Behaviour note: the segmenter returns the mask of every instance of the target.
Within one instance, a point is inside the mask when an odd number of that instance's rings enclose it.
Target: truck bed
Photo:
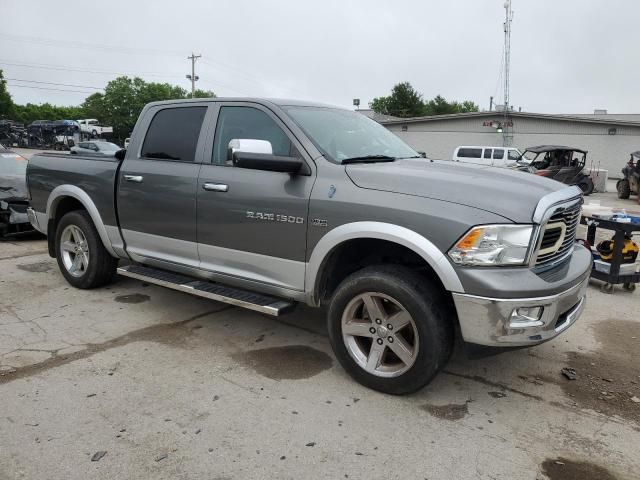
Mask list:
[[[119,161],[112,157],[100,157],[84,155],[73,155],[61,153],[44,153],[35,155],[30,159],[27,169],[28,184],[31,197],[31,206],[36,212],[47,213],[47,202],[53,190],[60,185],[73,185],[87,193],[95,205],[105,225],[117,226],[115,200],[115,191],[117,184],[117,176],[120,165]]]

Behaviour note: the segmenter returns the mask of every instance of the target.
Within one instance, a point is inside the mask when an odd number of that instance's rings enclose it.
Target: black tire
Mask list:
[[[72,286],[82,289],[90,289],[100,287],[110,283],[115,275],[118,260],[107,252],[89,214],[83,210],[75,210],[64,215],[57,226],[55,238],[55,248],[56,258],[61,272],[65,278]],[[65,265],[64,254],[62,247],[62,240],[63,232],[70,226],[77,227],[85,237],[88,250],[88,264],[84,272],[75,275],[71,273],[69,268]]]
[[[631,190],[629,181],[626,179],[622,179],[617,182],[616,187],[619,199],[627,199],[629,198],[631,194]]]
[[[426,386],[446,364],[452,352],[454,340],[454,314],[449,300],[440,286],[428,278],[418,274],[406,267],[393,265],[382,265],[364,268],[347,277],[337,288],[331,300],[328,315],[328,328],[330,341],[337,359],[346,371],[359,383],[375,390],[390,394],[398,395],[412,393]],[[395,377],[383,377],[370,373],[358,364],[346,346],[342,332],[342,317],[350,303],[359,296],[367,292],[379,292],[393,298],[412,316],[417,332],[417,342],[418,350],[413,364],[409,369]],[[371,344],[379,340],[371,338]]]
[[[582,191],[584,196],[587,196],[593,193],[594,189],[594,185],[593,181],[590,177],[586,176],[580,180],[577,185]]]

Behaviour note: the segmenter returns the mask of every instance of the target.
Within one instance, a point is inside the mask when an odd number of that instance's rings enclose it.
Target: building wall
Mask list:
[[[610,178],[620,178],[621,170],[628,159],[630,152],[640,150],[640,126],[623,126],[612,124],[596,124],[548,119],[513,117],[513,134],[512,145],[522,150],[529,146],[547,144],[568,145],[588,150],[587,167],[601,168],[607,170]],[[385,125],[417,150],[426,152],[429,158],[450,160],[454,150],[459,145],[474,145],[503,146],[503,137],[493,127],[483,126],[483,122],[503,120],[500,115],[489,115],[465,118],[409,123],[405,124],[408,130],[402,131],[402,124]],[[616,128],[616,135],[609,135],[609,128]]]

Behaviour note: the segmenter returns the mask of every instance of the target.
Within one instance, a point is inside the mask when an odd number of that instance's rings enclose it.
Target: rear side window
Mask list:
[[[503,159],[504,157],[504,149],[494,149],[493,154],[493,159]]]
[[[141,154],[143,158],[188,162],[194,162],[197,143],[207,107],[180,107],[164,109],[156,113],[151,122],[144,141]]]
[[[481,158],[482,156],[482,149],[480,148],[460,148],[458,152],[458,156],[460,157],[473,158]]]
[[[491,159],[492,149],[485,149],[484,152],[483,158],[487,159]]]

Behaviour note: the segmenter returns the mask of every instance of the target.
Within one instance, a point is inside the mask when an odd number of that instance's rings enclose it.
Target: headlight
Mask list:
[[[462,265],[487,266],[514,265],[524,265],[527,259],[527,255],[533,232],[533,225],[488,225],[474,227],[458,240],[448,254],[455,263]]]

